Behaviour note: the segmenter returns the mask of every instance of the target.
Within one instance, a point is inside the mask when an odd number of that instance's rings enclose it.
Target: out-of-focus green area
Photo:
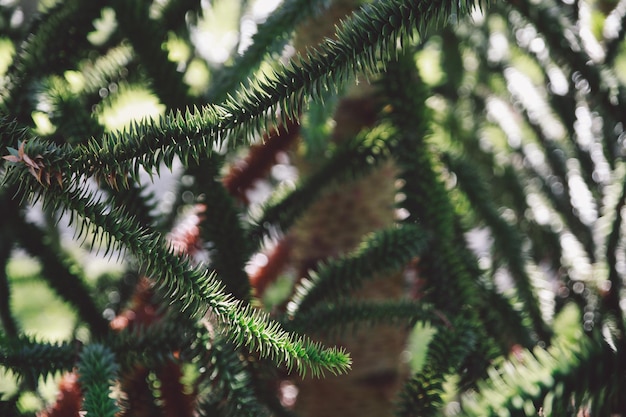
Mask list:
[[[19,326],[24,333],[50,342],[68,340],[71,336],[76,323],[76,316],[73,310],[56,295],[39,277],[40,267],[33,259],[23,255],[12,257],[6,268],[11,288],[11,307]],[[40,384],[38,393],[30,393],[21,397],[19,406],[25,411],[41,409],[45,402],[51,401],[57,393],[56,378],[49,377],[44,384]],[[12,374],[4,374],[0,372],[0,396],[12,395],[18,387]]]
[[[11,285],[11,306],[21,327],[26,333],[39,335],[43,340],[55,341],[64,340],[70,337],[75,321],[75,314],[38,276],[41,267],[34,261],[26,256],[15,257],[9,262],[7,270]]]

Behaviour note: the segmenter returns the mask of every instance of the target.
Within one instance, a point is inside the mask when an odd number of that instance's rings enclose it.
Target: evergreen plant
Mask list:
[[[8,0],[0,4],[0,177],[0,387],[13,387],[0,394],[0,415],[77,416],[439,416],[626,416],[626,330],[624,316],[626,165],[624,161],[626,114],[626,0],[511,0],[507,2],[400,0],[285,0],[261,19],[252,12],[266,2],[219,0],[72,0],[37,2]],[[41,268],[35,279],[45,283],[73,311],[74,328],[64,340],[49,340],[24,328],[13,290],[20,284],[13,271],[25,254]],[[52,379],[58,388],[53,399],[42,394],[42,386]],[[106,272],[93,274],[89,267],[96,260],[107,262]],[[233,42],[224,33],[229,21],[238,30]],[[27,301],[32,308],[45,308],[35,296]],[[34,409],[25,399],[39,398]]]

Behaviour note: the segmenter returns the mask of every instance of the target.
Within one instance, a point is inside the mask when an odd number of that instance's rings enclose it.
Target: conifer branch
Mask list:
[[[569,83],[567,95],[550,94],[548,98],[552,109],[554,109],[556,116],[559,117],[567,132],[566,137],[570,145],[574,150],[574,154],[580,163],[582,172],[581,173],[585,181],[591,192],[597,195],[603,189],[603,184],[595,179],[593,173],[596,167],[589,149],[584,149],[576,139],[576,133],[575,124],[577,119],[575,115],[575,111],[577,107],[577,103],[575,98],[576,88],[572,83]],[[606,154],[610,154],[610,150],[606,146],[613,146],[609,143],[613,140],[605,137],[604,144]]]
[[[29,129],[15,119],[8,115],[0,116],[0,145],[3,150],[16,144],[26,140],[30,135]],[[0,160],[0,164],[4,163],[4,160]]]
[[[336,303],[326,302],[318,304],[305,311],[283,320],[285,328],[291,331],[302,333],[310,333],[329,335],[346,334],[350,333],[349,329],[355,330],[361,326],[372,326],[382,323],[389,323],[401,326],[411,326],[417,321],[439,322],[441,318],[430,305],[410,300],[395,301],[345,301]]]
[[[203,204],[204,209],[199,227],[202,241],[211,244],[209,255],[211,259],[211,266],[223,280],[226,291],[230,293],[236,298],[244,300],[250,300],[250,283],[244,268],[253,251],[250,243],[246,238],[246,232],[241,220],[241,213],[237,209],[233,199],[217,176],[217,170],[207,169],[206,164],[198,165],[193,164],[186,172],[195,177],[198,184],[194,187],[198,193],[206,195]]]
[[[457,176],[460,186],[472,203],[472,206],[491,228],[496,243],[495,248],[506,258],[508,266],[517,285],[518,295],[523,302],[533,324],[533,328],[537,333],[540,339],[548,341],[550,337],[550,332],[542,317],[536,294],[527,271],[522,248],[522,238],[517,233],[498,213],[496,208],[491,203],[491,199],[482,179],[477,172],[473,171],[468,162],[445,153],[442,159]]]
[[[576,138],[576,109],[579,104],[576,99],[576,95],[579,88],[571,78],[567,83],[567,92],[557,94],[547,88],[547,100],[551,109],[560,120],[567,132],[565,136],[569,146],[573,151],[580,163],[582,170],[582,175],[591,191],[596,192],[602,188],[602,184],[595,180],[593,175],[595,164],[589,150],[582,146]],[[518,45],[519,48],[535,61],[546,79],[550,79],[550,70],[554,68],[554,62],[548,55],[534,52],[529,44]],[[564,145],[561,150],[554,149],[555,153],[545,152],[546,157],[551,161],[557,162],[559,156],[566,154],[571,154]],[[511,20],[512,32],[523,29],[525,21]],[[538,123],[529,123],[539,138],[544,136],[540,129],[534,128]],[[604,146],[610,146],[611,139],[605,138]],[[528,122],[528,111],[533,109],[525,109],[524,114]],[[497,65],[499,70],[504,70],[504,66]],[[609,149],[605,149],[607,155],[612,153]],[[553,170],[558,171],[553,164]],[[508,67],[513,63],[507,62]],[[556,144],[552,140],[550,145]],[[482,58],[487,58],[485,53]]]
[[[552,148],[551,144],[542,143],[547,155],[549,150],[557,150],[551,156],[547,158],[550,163],[555,178],[561,178],[560,182],[563,186],[564,193],[555,193],[546,175],[541,172],[530,164],[524,168],[529,172],[531,177],[537,178],[541,186],[541,189],[572,232],[581,243],[590,259],[595,259],[595,244],[594,239],[590,230],[576,213],[570,199],[570,196],[567,176],[565,162],[560,155],[560,151]],[[513,150],[525,159],[529,158],[523,147],[518,146]],[[541,136],[542,134],[538,132],[538,127],[529,121],[529,125]],[[501,128],[505,131],[507,127],[503,123],[499,123]],[[476,102],[481,102],[481,106],[485,106],[480,98],[476,98]]]
[[[515,0],[463,21],[482,0],[408,0],[365,1],[318,44],[305,40],[310,25],[299,25],[331,4],[325,0],[287,0],[264,22],[241,57],[232,53],[224,67],[201,74],[193,67],[184,77],[162,46],[173,31],[195,65],[201,57],[190,31],[209,4],[200,0],[63,1],[44,11],[31,25],[18,22],[18,6],[0,6],[0,58],[13,59],[0,84],[0,211],[5,221],[0,232],[0,371],[15,376],[19,391],[0,400],[0,415],[21,414],[22,391],[38,389],[41,379],[70,369],[85,390],[71,384],[73,415],[82,412],[110,417],[168,415],[291,416],[284,377],[346,373],[353,364],[343,348],[326,348],[308,337],[351,339],[350,332],[363,326],[386,324],[360,337],[389,347],[399,340],[393,355],[354,347],[357,388],[394,390],[405,331],[418,319],[436,327],[423,367],[403,388],[395,409],[399,416],[440,415],[449,401],[457,401],[466,415],[626,415],[625,384],[626,351],[621,268],[626,190],[620,157],[624,140],[626,86],[616,72],[622,64],[626,1],[574,2]],[[364,243],[351,252],[317,265],[309,277],[290,288],[291,271],[313,266],[306,253],[319,245],[316,238],[304,240],[308,210],[352,179],[365,179],[380,165],[396,196],[398,224],[370,235],[349,237]],[[73,341],[50,343],[22,334],[23,310],[10,297],[23,297],[9,267],[14,248],[25,249],[42,264],[42,276],[79,315]],[[75,239],[99,255],[117,254],[142,281],[129,307],[108,324],[99,311],[115,314],[129,277],[102,276],[92,288],[64,249],[56,221],[67,216]],[[309,172],[292,190],[278,190],[258,212],[247,213],[230,195],[243,190],[271,164],[273,154],[299,136],[304,140],[294,161],[303,156]],[[150,90],[168,107],[166,116],[135,122],[123,131],[106,132],[98,118],[121,107],[124,88]],[[243,266],[260,254],[263,243],[285,232],[286,236],[266,268],[273,273],[286,264],[275,291],[249,301],[251,285]],[[359,301],[361,285],[390,271],[411,280],[413,300]],[[154,196],[145,193],[144,172],[151,174],[182,164],[172,213],[158,213]],[[246,146],[269,151],[234,190],[221,176]],[[518,70],[534,83],[541,102],[567,131],[553,136],[511,74]],[[344,135],[346,103],[364,103],[359,94],[367,94],[367,110],[356,131]],[[556,285],[548,300],[530,284],[529,274],[536,263]],[[192,98],[184,81],[198,75],[210,78],[202,97]],[[295,406],[307,416],[309,382],[294,378],[301,390]],[[275,57],[293,39],[300,53],[285,65]],[[586,30],[617,25],[601,46]],[[545,171],[525,146],[527,133],[549,165]],[[558,315],[549,327],[541,317],[568,310],[573,301],[584,316]],[[516,285],[500,292],[499,272],[511,273]],[[516,231],[498,211],[511,207],[517,218]],[[290,140],[257,148],[276,131]],[[492,232],[486,240],[466,231],[486,225]],[[237,18],[242,24],[251,2],[242,0]],[[363,372],[387,363],[390,369],[363,378]],[[30,220],[42,205],[45,227]],[[492,111],[490,99],[506,106],[507,114]],[[367,92],[348,85],[367,77]],[[590,224],[597,207],[603,212],[599,224]],[[347,215],[329,222],[328,235]],[[453,400],[446,397],[450,381],[455,382]],[[347,7],[352,10],[360,1],[338,0]],[[550,348],[538,349],[537,341],[550,340]],[[457,21],[432,37],[432,29]],[[89,325],[91,339],[85,340],[82,323]],[[170,228],[174,218],[190,220]],[[40,414],[55,417],[56,406]],[[192,203],[193,215],[179,210]],[[200,265],[199,248],[209,261]],[[370,193],[355,195],[372,203]],[[287,251],[293,233],[297,246]],[[579,185],[587,198],[577,199]],[[342,396],[341,408],[352,404]]]
[[[157,208],[158,201],[155,195],[152,191],[148,191],[146,187],[133,182],[127,181],[129,185],[125,188],[115,188],[105,182],[99,186],[109,194],[109,201],[115,207],[122,207],[144,227],[155,227],[157,220],[154,214]]]
[[[609,115],[616,121],[626,123],[626,118],[620,108],[626,101],[626,96],[623,88],[619,88],[617,94],[610,91],[611,82],[607,78],[608,73],[612,79],[614,75],[608,67],[604,67],[602,72],[597,65],[587,65],[593,61],[581,47],[577,38],[574,44],[570,41],[564,43],[562,34],[566,29],[573,34],[577,31],[571,27],[571,23],[560,13],[559,6],[552,1],[545,1],[538,5],[532,4],[527,0],[516,0],[511,3],[523,16],[534,24],[541,33],[549,46],[554,57],[569,67],[573,71],[579,71],[589,83],[590,93],[605,112],[607,116]],[[612,152],[611,156],[615,156]]]
[[[151,86],[163,103],[170,109],[180,109],[192,102],[187,92],[187,87],[183,80],[183,74],[176,69],[176,64],[168,59],[167,52],[162,46],[167,38],[166,28],[149,17],[150,2],[144,1],[135,1],[131,3],[124,1],[114,1],[113,5],[121,30],[133,46],[133,50],[139,55],[144,69],[151,78]]]
[[[130,250],[146,268],[146,274],[154,279],[161,294],[175,304],[183,316],[194,318],[202,317],[210,311],[228,330],[224,331],[238,347],[244,345],[253,350],[258,350],[261,357],[267,357],[279,363],[284,363],[290,371],[294,366],[301,375],[309,368],[314,376],[320,376],[326,369],[334,374],[346,372],[350,365],[350,358],[342,349],[325,348],[303,337],[298,337],[284,331],[277,322],[271,321],[268,315],[254,310],[249,306],[235,300],[231,295],[224,292],[223,286],[215,275],[201,266],[192,267],[188,259],[177,255],[170,251],[163,237],[150,229],[141,227],[134,219],[129,217],[120,209],[111,209],[80,188],[68,185],[62,194],[58,190],[42,189],[37,197],[42,197],[46,206],[63,211],[71,210],[74,215],[79,214],[84,220],[79,229],[79,236],[83,234],[90,221],[94,226],[94,241],[101,241],[107,250],[124,247]],[[38,192],[34,177],[29,184],[23,182],[21,186],[34,192]]]
[[[208,393],[199,405],[199,410],[206,415],[241,416],[268,416],[268,411],[258,400],[254,387],[250,371],[241,358],[241,352],[230,343],[219,336],[211,340],[203,340],[199,347],[203,347],[202,361],[209,366],[205,373],[207,381],[202,383],[207,388],[200,387],[200,390],[207,389]]]
[[[50,139],[59,142],[64,142],[75,144],[79,143],[87,137],[101,135],[104,129],[92,115],[86,109],[87,105],[85,101],[86,97],[84,95],[76,96],[72,90],[71,85],[59,76],[53,76],[48,78],[42,84],[42,90],[41,95],[47,97],[41,99],[49,101],[50,105],[49,115],[51,123],[55,125],[55,132],[49,135]],[[62,137],[57,133],[62,131]]]
[[[424,136],[428,135],[426,123],[428,113],[424,106],[426,94],[413,69],[408,69],[406,57],[403,62],[390,64],[387,75],[383,81],[389,95],[389,99],[393,108],[387,116],[399,129],[393,148],[398,165],[402,171],[400,176],[405,182],[399,191],[407,197],[400,204],[409,214],[404,223],[418,223],[428,222],[427,230],[433,237],[429,250],[421,258],[420,264],[426,277],[440,282],[434,286],[432,296],[439,302],[444,303],[445,307],[437,305],[447,311],[455,311],[459,305],[459,300],[465,300],[472,305],[476,305],[476,295],[472,286],[472,280],[459,256],[457,238],[455,231],[455,213],[449,195],[439,176]],[[413,86],[410,94],[407,89],[407,84]]]
[[[545,350],[538,347],[530,351],[525,350],[510,360],[489,370],[489,379],[478,384],[480,395],[466,395],[463,402],[464,413],[469,416],[498,416],[505,410],[509,412],[522,412],[526,415],[534,415],[541,410],[548,415],[560,415],[583,406],[591,404],[591,412],[595,415],[602,415],[610,410],[612,406],[602,399],[602,389],[598,388],[612,383],[604,379],[617,358],[614,353],[609,352],[597,335],[591,338],[580,335],[576,340],[567,340],[562,337],[555,341],[551,347]],[[592,392],[597,393],[587,397]]]
[[[64,300],[77,310],[79,318],[87,323],[95,336],[103,336],[108,329],[108,322],[103,318],[101,310],[94,304],[89,291],[83,279],[74,273],[64,264],[64,260],[59,258],[61,254],[40,239],[42,232],[37,226],[27,223],[24,219],[20,219],[18,239],[26,250],[42,262],[42,276],[54,291]]]
[[[103,86],[107,86],[110,83],[119,80],[127,67],[135,60],[133,48],[125,40],[107,50],[104,54],[93,60],[88,60],[81,63],[78,68],[84,80],[84,86],[80,93],[90,95],[98,92]]]
[[[405,386],[401,393],[396,413],[399,417],[410,416],[438,416],[442,405],[443,384],[448,373],[458,371],[469,352],[473,351],[477,342],[477,334],[474,330],[471,322],[462,317],[456,317],[448,327],[440,326],[433,339],[429,344],[424,368],[414,376]]]
[[[622,309],[620,305],[620,296],[623,286],[623,280],[620,274],[617,270],[617,252],[620,239],[622,236],[622,223],[623,225],[622,213],[623,209],[626,204],[626,180],[624,180],[623,188],[614,210],[615,216],[611,230],[607,237],[606,248],[606,257],[609,268],[608,279],[610,283],[610,287],[604,296],[602,302],[603,306],[612,315],[620,334],[620,338],[626,337],[626,329],[624,323],[624,318]]]
[[[116,357],[117,361],[123,371],[139,366],[153,369],[173,359],[173,352],[179,352],[181,356],[186,357],[192,354],[188,352],[188,348],[192,343],[192,336],[191,329],[178,317],[167,318],[157,321],[147,326],[139,325],[125,328],[100,339],[101,343],[109,347]]]
[[[557,195],[549,184],[547,179],[532,169],[530,169],[531,173],[537,178],[539,178],[541,189],[552,204],[556,212],[561,216],[568,227],[580,242],[585,250],[585,254],[592,260],[595,261],[596,245],[590,229],[583,222],[573,209],[571,201],[565,198],[561,195]]]
[[[77,351],[77,347],[67,342],[59,343],[40,342],[34,338],[22,335],[16,338],[12,338],[3,332],[0,332],[0,366],[10,370],[30,381],[35,381],[39,378],[71,370],[75,363]]]
[[[468,385],[482,376],[491,359],[501,353],[496,348],[495,339],[501,336],[489,333],[479,313],[490,306],[481,307],[480,282],[481,276],[470,273],[478,269],[475,258],[469,259],[466,255],[465,237],[456,228],[456,215],[449,196],[434,167],[431,153],[426,150],[424,143],[415,142],[412,132],[406,131],[398,159],[405,170],[400,176],[406,181],[401,191],[408,196],[402,204],[412,214],[404,221],[415,221],[415,219],[428,219],[429,223],[427,231],[433,236],[427,251],[420,258],[420,270],[423,277],[436,284],[428,287],[426,300],[446,313],[455,316],[461,314],[466,315],[465,319],[474,326],[476,337],[475,351],[466,353],[472,365],[463,376],[460,385]],[[472,310],[461,312],[464,305],[475,306]]]
[[[420,275],[429,281],[426,300],[442,311],[453,316],[464,314],[467,321],[472,324],[476,335],[475,351],[466,352],[472,365],[464,375],[461,384],[469,384],[481,377],[488,364],[489,359],[497,355],[493,336],[489,335],[479,315],[480,298],[479,289],[480,276],[472,275],[472,271],[480,270],[473,259],[468,258],[464,237],[457,229],[457,217],[449,195],[440,177],[427,142],[429,112],[425,106],[427,94],[409,54],[403,54],[398,61],[390,63],[385,76],[380,83],[386,87],[387,97],[392,107],[386,116],[399,129],[393,148],[404,184],[399,192],[407,196],[401,204],[409,214],[404,223],[421,222],[432,237],[427,251],[420,256]],[[463,305],[470,305],[476,308],[462,313]]]
[[[18,333],[18,325],[11,311],[10,305],[11,295],[11,290],[6,272],[6,265],[9,259],[10,251],[6,251],[3,246],[0,250],[0,323],[3,329],[6,333],[8,337],[16,337]]]
[[[319,13],[322,8],[327,6],[329,0],[286,0],[264,22],[258,25],[257,31],[252,37],[252,43],[231,65],[221,68],[215,75],[216,81],[208,96],[212,102],[221,102],[225,100],[229,92],[236,90],[238,86],[247,87],[250,81],[248,77],[259,67],[264,57],[270,53],[277,52],[287,43],[289,34],[293,31],[298,24]]]
[[[444,390],[444,377],[429,367],[428,367],[408,381],[405,385],[400,398],[399,404],[396,406],[397,410],[395,414],[399,417],[438,416],[444,404],[442,397]]]
[[[0,322],[4,331],[8,337],[13,338],[17,336],[18,332],[18,324],[13,316],[10,304],[11,302],[11,288],[9,284],[6,265],[7,266],[13,248],[11,242],[17,233],[10,223],[0,229]],[[10,193],[16,191],[10,189],[6,190],[2,189],[0,192],[0,211],[6,216],[12,217],[18,215],[19,207],[18,202],[12,199]]]
[[[294,369],[302,376],[306,375],[307,368],[311,371],[312,377],[321,377],[327,370],[335,375],[345,373],[350,368],[351,360],[348,354],[341,348],[324,348],[321,344],[310,341],[307,337],[295,336],[283,330],[277,322],[270,321],[268,315],[252,308],[238,303],[237,307],[230,310],[227,316],[221,319],[233,331],[234,335],[229,332],[228,336],[237,347],[245,345],[250,350],[259,352],[261,358],[269,358],[279,364],[284,364],[290,373]]]
[[[397,271],[404,267],[409,261],[423,252],[427,245],[427,237],[419,227],[404,225],[403,227],[385,230],[372,234],[365,239],[358,249],[349,254],[330,261],[324,265],[320,265],[317,271],[311,272],[310,277],[302,281],[295,290],[291,301],[288,306],[288,311],[291,316],[297,316],[307,311],[322,302],[328,302],[346,297],[352,291],[360,287],[365,280],[372,279],[381,274]]]
[[[536,177],[541,179],[543,191],[549,198],[568,224],[572,231],[582,243],[586,250],[591,262],[595,262],[595,244],[592,234],[590,230],[576,213],[572,203],[572,196],[570,190],[567,163],[568,153],[564,147],[560,145],[557,141],[547,138],[538,123],[531,118],[529,114],[529,110],[522,105],[525,120],[537,137],[539,143],[543,149],[549,166],[552,170],[551,174],[554,178],[548,178],[530,167],[530,169]],[[559,181],[563,188],[562,193],[555,193],[554,188],[550,185],[551,181]],[[520,149],[519,151],[524,155],[524,159],[529,157]],[[591,168],[592,173],[595,168]]]
[[[389,134],[390,126],[380,126],[348,142],[343,146],[314,173],[308,177],[293,190],[289,192],[282,190],[264,208],[261,216],[250,229],[250,236],[260,243],[264,236],[268,235],[275,231],[287,231],[293,224],[317,198],[323,190],[334,184],[342,183],[347,180],[358,178],[370,172],[374,168],[389,159],[391,155],[389,151]]]
[[[29,82],[34,78],[41,76],[44,71],[54,73],[67,68],[86,50],[87,42],[87,32],[93,29],[92,21],[97,18],[102,6],[103,2],[96,0],[85,3],[80,1],[70,0],[58,4],[47,11],[35,21],[30,29],[31,34],[21,46],[12,66],[9,70],[9,80],[7,84],[7,90],[2,93],[4,107],[14,109],[8,114],[13,114],[19,117],[21,122],[26,122],[27,115],[22,113],[22,103],[29,95],[24,93]],[[57,52],[51,55],[49,51]]]
[[[118,366],[115,361],[115,355],[105,346],[97,343],[93,343],[86,346],[81,353],[78,365],[79,380],[84,396],[82,408],[89,416],[104,417],[114,417],[119,410],[114,400],[111,396],[112,383],[115,381],[118,370]]]
[[[211,153],[214,147],[220,147],[228,137],[228,146],[232,148],[240,144],[242,138],[248,141],[252,134],[259,131],[269,123],[278,124],[297,119],[302,109],[305,97],[320,99],[326,90],[332,90],[360,71],[377,71],[378,62],[388,62],[396,53],[396,40],[409,38],[416,27],[420,32],[442,23],[454,12],[465,14],[477,4],[471,1],[434,3],[427,1],[416,2],[405,0],[370,4],[344,22],[337,32],[337,40],[327,40],[297,65],[291,65],[272,75],[269,81],[260,81],[238,97],[229,99],[221,105],[208,105],[199,110],[171,113],[155,122],[136,123],[128,131],[108,133],[100,140],[91,139],[85,146],[74,148],[64,147],[34,146],[34,140],[29,142],[34,152],[48,147],[45,165],[56,171],[72,172],[82,175],[124,175],[129,172],[136,181],[140,165],[150,171],[163,161],[170,168],[174,157],[178,155],[184,163]],[[60,161],[67,161],[62,165],[57,165]]]
[[[510,351],[513,345],[518,344],[529,349],[536,344],[537,339],[532,330],[532,323],[525,311],[523,302],[514,296],[500,294],[493,284],[483,283],[480,287],[482,302],[479,307],[479,314],[485,323],[485,327],[490,330],[499,343],[499,348],[501,352],[506,352]]]
[[[548,226],[539,224],[533,219],[527,219],[529,231],[528,234],[533,244],[532,250],[534,259],[537,264],[548,259],[551,265],[556,269],[561,266],[562,253],[562,249],[559,243],[559,235]],[[523,218],[529,209],[528,203],[527,203],[520,173],[511,165],[506,165],[502,176],[503,184],[511,195],[511,204],[519,218]]]

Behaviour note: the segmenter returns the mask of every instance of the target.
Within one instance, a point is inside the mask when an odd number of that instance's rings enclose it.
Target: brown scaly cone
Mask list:
[[[401,359],[408,335],[408,329],[382,325],[374,327],[364,327],[355,332],[332,339],[319,337],[323,344],[344,346],[353,359],[352,369],[346,376],[331,376],[321,379],[307,378],[297,381],[298,393],[295,410],[301,417],[320,417],[338,415],[345,417],[392,416],[393,402],[408,374],[408,366]],[[342,184],[324,193],[290,232],[293,265],[302,276],[319,261],[337,256],[354,249],[362,240],[365,234],[391,226],[394,221],[395,182],[397,170],[391,160],[363,178]],[[338,142],[354,137],[359,131],[372,125],[376,120],[375,90],[367,82],[360,82],[340,101],[334,117],[336,124],[332,139]],[[347,0],[334,1],[329,11],[298,29],[295,45],[298,51],[302,53],[307,45],[316,45],[326,36],[332,36],[336,24],[358,7],[358,2]],[[368,281],[354,298],[371,300],[398,299],[406,296],[406,286],[402,272]],[[302,171],[306,172],[307,167],[301,165]]]

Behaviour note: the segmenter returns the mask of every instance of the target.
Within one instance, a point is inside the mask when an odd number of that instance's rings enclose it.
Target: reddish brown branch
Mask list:
[[[146,368],[142,366],[136,366],[133,370],[124,374],[121,379],[121,389],[126,395],[125,404],[126,408],[120,417],[152,417],[156,411],[155,398],[152,390],[148,382],[148,378],[150,371]]]
[[[82,404],[82,393],[78,381],[78,376],[74,371],[63,375],[59,383],[59,392],[57,396],[55,404],[47,410],[37,414],[38,417],[80,417],[80,413]]]
[[[279,242],[268,257],[268,260],[266,264],[258,269],[250,278],[250,283],[255,292],[255,296],[260,297],[262,296],[267,286],[274,282],[289,261],[291,242],[286,238]]]
[[[194,416],[194,402],[195,396],[193,392],[187,392],[185,387],[181,380],[183,373],[178,363],[170,362],[163,365],[157,373],[157,376],[161,383],[161,396],[163,413],[164,417],[169,417]]]
[[[167,240],[171,245],[174,252],[178,254],[186,254],[192,257],[201,250],[200,231],[200,226],[204,219],[204,214],[207,207],[203,204],[195,204],[182,220],[178,222],[167,235]]]
[[[233,165],[227,175],[223,178],[223,183],[231,195],[237,198],[245,204],[249,202],[246,196],[246,192],[251,188],[256,180],[264,178],[275,163],[276,156],[279,152],[287,150],[299,135],[300,127],[296,122],[290,120],[285,125],[281,125],[276,128],[269,131],[263,137],[263,143],[251,146],[248,156],[238,164]]]
[[[186,390],[181,380],[182,374],[181,365],[174,361],[168,361],[154,371],[160,382],[159,406],[156,405],[155,393],[148,380],[151,370],[141,366],[137,366],[122,376],[121,388],[127,398],[127,407],[123,416],[154,416],[156,411],[160,409],[159,415],[165,416],[190,417],[194,415],[195,394]],[[118,331],[128,327],[139,326],[148,326],[162,319],[158,306],[153,299],[154,294],[152,281],[147,277],[142,277],[138,283],[128,308],[118,315],[111,323],[111,328]],[[199,232],[198,225],[202,218],[203,205],[197,205],[194,210],[173,228],[168,237],[174,251],[180,254],[194,255],[199,248]]]

